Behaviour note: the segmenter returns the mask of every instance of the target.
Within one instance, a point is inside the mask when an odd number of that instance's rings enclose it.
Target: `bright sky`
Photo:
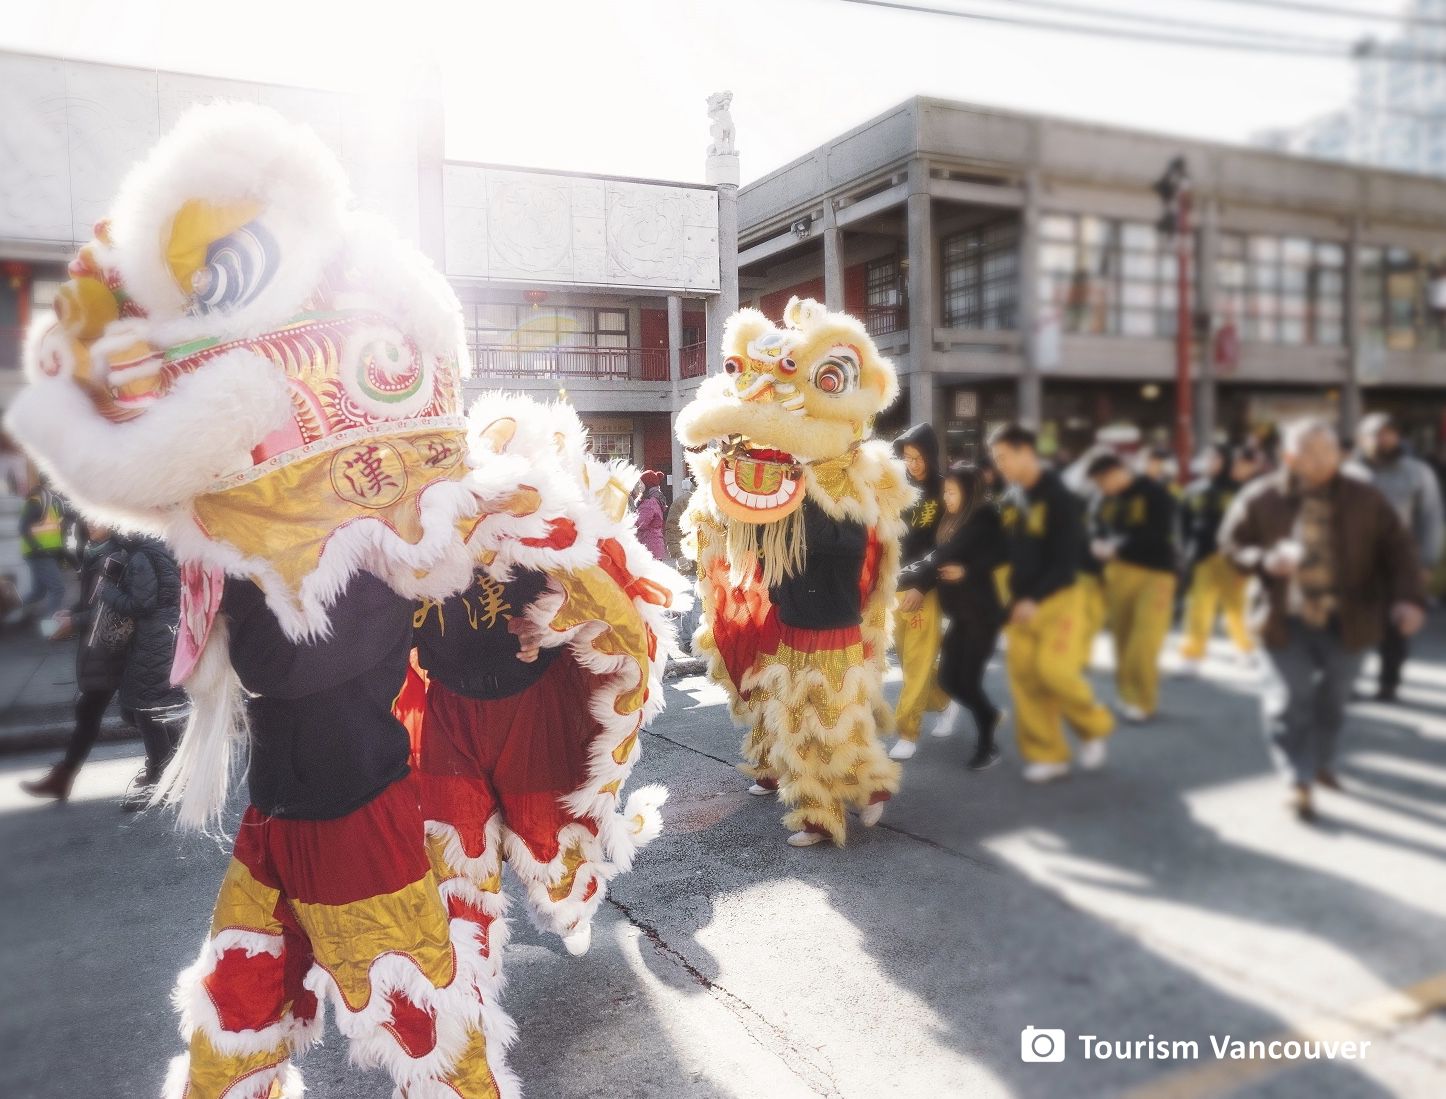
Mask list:
[[[1240,142],[1261,128],[1294,124],[1344,104],[1352,88],[1349,62],[1104,40],[859,6],[839,0],[506,0],[260,0],[225,6],[180,0],[66,0],[10,6],[0,27],[3,48],[248,79],[373,92],[433,85],[446,95],[448,157],[679,180],[701,180],[708,135],[705,98],[715,90],[730,89],[745,183],[915,93]],[[1271,11],[1223,0],[1071,0],[1084,5],[1336,39],[1391,34],[1390,25]],[[931,0],[936,4],[1043,19],[1066,19],[1019,0]],[[1352,6],[1393,13],[1403,6],[1393,0],[1350,0]]]

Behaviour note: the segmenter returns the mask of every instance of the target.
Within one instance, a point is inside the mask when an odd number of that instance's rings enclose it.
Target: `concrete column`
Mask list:
[[[942,446],[946,427],[943,415],[942,396],[938,388],[936,375],[932,372],[913,371],[906,377],[910,425],[923,422],[932,424],[939,436]]]
[[[1361,246],[1362,226],[1359,217],[1352,220],[1346,255],[1345,333],[1347,356],[1347,376],[1341,388],[1340,415],[1339,429],[1344,437],[1351,437],[1363,414],[1364,402],[1360,381],[1366,369],[1366,358],[1368,351],[1361,313],[1362,282],[1361,273]]]
[[[1039,180],[1037,171],[1030,170],[1024,178],[1024,201],[1020,217],[1019,254],[1019,276],[1017,324],[1021,340],[1021,371],[1017,383],[1016,418],[1025,425],[1038,429],[1042,419],[1042,392],[1039,327],[1040,322],[1039,283]]]
[[[738,309],[738,249],[737,184],[717,185],[719,224],[719,248],[720,292],[709,300],[706,317],[707,368],[710,375],[722,370],[721,337],[724,322]]]
[[[1217,384],[1214,371],[1213,341],[1217,302],[1217,263],[1219,252],[1219,205],[1215,199],[1209,199],[1203,205],[1196,257],[1197,308],[1209,324],[1196,333],[1201,342],[1196,370],[1195,419],[1194,428],[1197,446],[1202,448],[1213,441],[1217,422]]]
[[[680,371],[680,355],[682,335],[682,300],[679,295],[671,294],[666,298],[667,316],[671,422],[675,423],[682,406]],[[675,494],[686,469],[683,449],[674,432],[671,437],[672,484]]]
[[[928,192],[929,166],[926,161],[914,160],[908,166],[908,196],[906,202],[908,271],[907,276],[909,352],[906,367],[908,373],[901,381],[906,383],[910,397],[910,413],[914,423],[926,420],[942,431],[943,425],[936,422],[935,380],[933,370],[933,330],[935,326],[936,256],[931,198]]]
[[[446,257],[444,211],[444,123],[441,93],[439,89],[434,96],[422,100],[417,107],[418,161],[418,244],[440,273],[446,273]]]
[[[831,311],[842,311],[845,307],[845,264],[843,232],[838,226],[833,201],[826,197],[823,208],[823,267],[825,290],[825,306]]]

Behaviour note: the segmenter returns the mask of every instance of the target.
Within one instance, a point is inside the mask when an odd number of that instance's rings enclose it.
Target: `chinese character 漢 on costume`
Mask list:
[[[893,721],[881,687],[903,530],[900,514],[915,496],[887,445],[871,438],[873,418],[897,396],[896,374],[856,319],[795,298],[788,303],[782,329],[748,308],[731,317],[722,336],[726,373],[708,380],[676,424],[698,484],[685,520],[696,556],[705,619],[694,646],[709,658],[712,676],[728,689],[734,719],[747,730],[741,753],[755,793],[777,792],[786,806],[790,843],[804,847],[825,838],[843,844],[849,808],[870,826],[899,785],[899,767],[883,752],[878,733]]]

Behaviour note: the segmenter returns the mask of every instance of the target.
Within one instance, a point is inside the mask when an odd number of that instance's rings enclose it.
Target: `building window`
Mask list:
[[[633,437],[631,433],[589,431],[588,448],[594,456],[605,462],[617,459],[631,462],[633,457]]]
[[[1223,321],[1235,323],[1244,341],[1293,345],[1339,346],[1344,342],[1345,250],[1341,244],[1301,238],[1235,234],[1221,235],[1217,265],[1218,309]]]
[[[485,347],[516,347],[528,349],[622,349],[630,346],[629,312],[623,309],[553,306],[534,307],[526,304],[498,303],[472,303],[464,306],[469,323],[469,338],[474,349]]]
[[[1360,252],[1361,290],[1360,294],[1361,324],[1367,342],[1392,351],[1446,350],[1446,314],[1430,309],[1428,294],[1432,272],[1421,256],[1404,248],[1363,247]]]
[[[1040,237],[1041,308],[1058,314],[1062,330],[1075,334],[1163,337],[1175,334],[1178,264],[1174,243],[1149,223],[1112,220],[1093,216],[1052,215],[1041,218]]]
[[[1008,220],[973,227],[945,238],[941,243],[943,323],[945,327],[973,329],[1011,329],[1016,327],[1018,288],[1018,222]]]
[[[883,309],[896,308],[902,304],[898,261],[897,257],[892,256],[869,261],[866,266],[866,306],[872,309],[877,308]]]

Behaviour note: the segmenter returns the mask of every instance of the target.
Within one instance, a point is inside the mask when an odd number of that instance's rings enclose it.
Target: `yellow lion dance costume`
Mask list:
[[[878,823],[885,803],[899,788],[900,768],[887,757],[878,737],[893,721],[882,687],[903,526],[900,512],[914,499],[902,466],[884,443],[870,439],[873,419],[899,394],[896,375],[857,319],[794,297],[779,329],[757,310],[744,309],[729,319],[724,332],[725,373],[709,380],[678,418],[677,436],[688,449],[697,485],[683,524],[697,562],[704,618],[694,650],[708,655],[711,676],[728,689],[733,719],[747,730],[741,752],[756,795],[776,791],[789,810],[784,819],[793,846],[846,841],[846,811],[856,809],[865,827]]]

